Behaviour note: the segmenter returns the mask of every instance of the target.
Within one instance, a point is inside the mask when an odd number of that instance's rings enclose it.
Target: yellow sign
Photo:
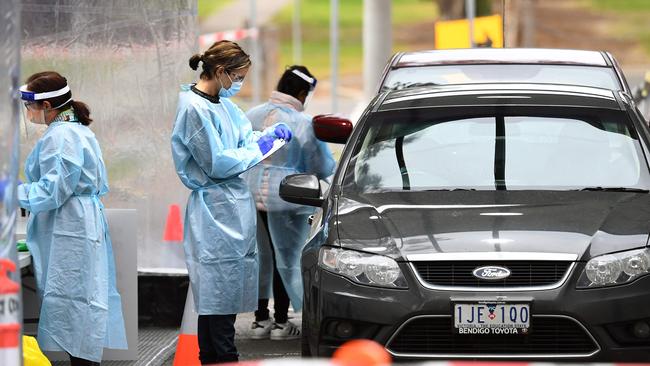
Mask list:
[[[435,49],[466,48],[470,48],[469,33],[469,22],[466,18],[461,20],[441,21],[435,22]],[[493,16],[477,17],[474,20],[474,42],[476,47],[484,47],[503,48],[503,25],[501,15],[491,15]]]

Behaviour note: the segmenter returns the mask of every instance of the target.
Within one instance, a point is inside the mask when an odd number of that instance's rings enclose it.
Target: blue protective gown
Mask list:
[[[253,199],[245,183],[238,175],[261,160],[262,155],[256,142],[260,135],[254,133],[248,120],[242,111],[227,98],[221,98],[218,103],[214,103],[190,90],[190,85],[184,85],[181,92],[171,141],[173,157],[177,173],[183,184],[192,190],[186,207],[184,237],[184,248],[196,310],[201,315],[224,315],[251,311],[257,308],[258,280],[258,264],[255,235],[256,229],[256,217]]]
[[[247,116],[255,129],[264,129],[278,122],[283,122],[288,125],[293,134],[292,140],[283,148],[246,173],[245,178],[254,196],[258,211],[267,211],[269,230],[275,253],[276,265],[294,310],[299,311],[302,306],[302,279],[300,269],[300,256],[309,231],[308,218],[314,211],[313,207],[288,203],[279,197],[279,186],[282,179],[290,174],[309,173],[324,179],[333,174],[336,162],[326,143],[315,138],[312,125],[312,117],[302,112],[303,107],[300,101],[289,95],[274,91],[269,101],[248,111]],[[261,268],[271,267],[270,273],[260,273],[260,290],[261,298],[269,298],[271,291],[272,267],[268,264],[273,260],[267,252],[260,250]]]
[[[111,242],[100,197],[108,193],[107,176],[100,148],[93,132],[87,127],[75,122],[54,122],[49,126],[28,157],[25,164],[26,183],[18,187],[19,205],[31,212],[27,229],[27,245],[32,256],[39,294],[42,300],[38,331],[38,343],[44,351],[65,351],[76,357],[98,362],[102,359],[103,348],[126,349],[127,345],[120,296],[117,291],[114,259]]]

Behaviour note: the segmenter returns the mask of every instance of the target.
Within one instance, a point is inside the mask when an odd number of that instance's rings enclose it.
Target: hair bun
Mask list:
[[[199,62],[202,62],[203,60],[203,55],[195,54],[189,59],[189,65],[191,69],[196,70],[198,69]]]

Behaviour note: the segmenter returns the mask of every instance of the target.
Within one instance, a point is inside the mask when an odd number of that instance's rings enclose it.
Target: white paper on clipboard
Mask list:
[[[263,155],[262,159],[254,164],[250,166],[244,171],[224,179],[230,179],[230,178],[238,176],[256,166],[264,160],[286,145],[286,141],[283,139],[275,139],[272,147],[267,153]]]
[[[283,139],[275,139],[272,147],[267,153],[263,155],[262,160],[266,159],[267,158],[271,155],[277,151],[285,145],[286,145],[286,141]]]

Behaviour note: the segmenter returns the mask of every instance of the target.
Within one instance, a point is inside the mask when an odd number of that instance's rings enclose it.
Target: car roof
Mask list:
[[[382,94],[374,111],[386,111],[403,109],[472,106],[508,106],[581,107],[620,110],[624,109],[621,98],[617,98],[616,92],[606,89],[578,86],[547,84],[504,83],[491,83],[487,84],[464,84],[410,88],[397,91],[392,91]]]
[[[469,49],[455,49],[406,52],[396,56],[391,67],[396,68],[437,65],[474,64],[540,64],[573,65],[594,66],[607,67],[611,65],[604,52],[597,51],[562,49],[526,48],[473,48]]]

